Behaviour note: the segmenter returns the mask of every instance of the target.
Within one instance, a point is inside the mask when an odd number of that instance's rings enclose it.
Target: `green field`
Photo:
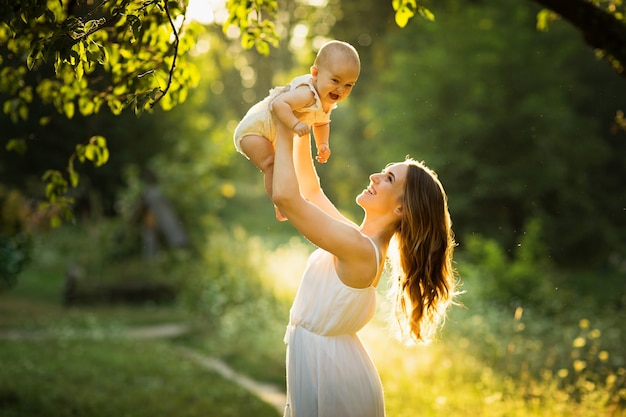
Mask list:
[[[269,246],[261,239],[248,236],[213,240],[210,259],[163,265],[153,270],[194,277],[181,283],[179,300],[169,304],[61,306],[64,275],[72,245],[81,243],[77,233],[60,230],[37,243],[33,261],[20,277],[18,286],[0,296],[0,332],[16,336],[12,339],[0,341],[0,409],[3,417],[50,416],[277,416],[280,412],[241,387],[192,361],[180,348],[185,347],[207,357],[218,357],[242,374],[284,389],[284,346],[282,339],[289,306],[310,247],[297,238]],[[622,318],[619,314],[594,316],[592,308],[563,309],[560,316],[548,316],[530,308],[508,308],[487,303],[475,295],[477,282],[467,269],[463,305],[453,308],[443,331],[435,342],[426,346],[405,346],[394,338],[387,319],[390,307],[380,288],[378,316],[360,335],[380,371],[384,388],[388,416],[481,416],[488,417],[623,416],[626,397]],[[166,324],[183,324],[189,331],[175,337],[142,339],[128,337],[134,328]],[[106,281],[109,270],[121,275],[120,265],[103,266],[98,275]],[[231,259],[237,253],[239,261]]]

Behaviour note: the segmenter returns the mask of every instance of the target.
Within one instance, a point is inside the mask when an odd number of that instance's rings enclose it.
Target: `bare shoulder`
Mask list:
[[[347,285],[354,288],[366,288],[373,284],[377,283],[379,276],[380,257],[376,254],[380,251],[371,239],[357,231],[359,236],[355,236],[348,250],[343,253],[336,254],[336,270],[339,277],[342,282]]]

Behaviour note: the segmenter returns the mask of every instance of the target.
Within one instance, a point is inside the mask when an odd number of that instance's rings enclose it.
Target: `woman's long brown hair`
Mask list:
[[[457,274],[452,264],[453,252],[456,245],[452,229],[446,194],[436,174],[422,163],[407,158],[408,170],[403,197],[403,216],[394,238],[397,244],[397,252],[394,259],[392,253],[394,283],[392,283],[392,292],[395,299],[396,315],[403,335],[420,342],[429,342],[436,331],[445,319],[446,310],[457,293]]]

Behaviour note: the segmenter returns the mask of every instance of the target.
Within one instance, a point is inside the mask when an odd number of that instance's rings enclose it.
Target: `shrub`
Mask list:
[[[555,294],[550,277],[555,276],[556,269],[552,264],[546,248],[541,239],[541,223],[537,220],[532,220],[527,224],[524,236],[514,253],[507,254],[495,240],[476,235],[468,236],[463,240],[460,256],[461,260],[459,270],[465,280],[476,280],[476,286],[472,290],[477,292],[482,299],[500,305],[524,306],[531,305],[547,309],[551,308]]]
[[[30,259],[32,248],[32,244],[30,236],[27,232],[27,221],[30,214],[30,209],[27,203],[19,191],[8,189],[0,185],[0,292],[12,287],[16,284],[18,275]]]
[[[249,237],[240,227],[229,231],[224,230],[213,233],[204,250],[202,259],[193,260],[181,266],[185,278],[180,297],[181,302],[197,315],[208,331],[208,337],[200,342],[203,348],[226,360],[233,366],[252,376],[284,385],[284,345],[282,341],[289,309],[287,302],[279,297],[265,276],[264,259],[270,254],[270,250],[260,243],[258,239]]]

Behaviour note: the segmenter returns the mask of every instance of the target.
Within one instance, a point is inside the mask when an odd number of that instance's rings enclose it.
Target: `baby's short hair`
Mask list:
[[[346,42],[337,40],[332,40],[323,45],[318,52],[315,60],[314,65],[324,65],[330,59],[338,54],[340,54],[345,57],[351,58],[354,64],[360,68],[360,58],[356,49],[350,44]]]

